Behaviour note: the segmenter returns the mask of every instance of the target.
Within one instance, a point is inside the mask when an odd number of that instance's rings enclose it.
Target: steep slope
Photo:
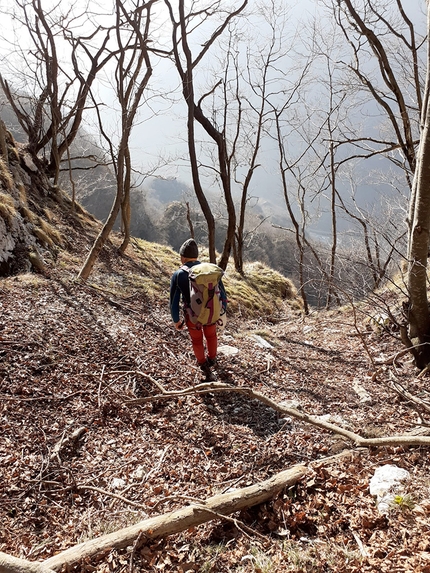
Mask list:
[[[428,571],[430,560],[428,449],[416,447],[358,448],[328,432],[293,418],[281,417],[268,405],[236,392],[250,388],[278,403],[287,403],[368,437],[409,432],[417,426],[418,415],[389,386],[390,376],[417,395],[425,393],[427,380],[416,377],[406,356],[390,360],[399,349],[391,332],[368,329],[351,309],[302,317],[294,287],[282,276],[255,262],[242,279],[228,269],[225,282],[231,300],[228,326],[220,337],[220,358],[216,380],[230,386],[230,391],[180,395],[181,391],[201,383],[187,335],[173,330],[167,306],[168,278],[178,263],[176,254],[167,247],[134,240],[124,257],[117,253],[120,237],[112,236],[87,284],[75,278],[100,224],[77,207],[75,212],[60,190],[47,188],[40,171],[30,172],[14,187],[2,187],[9,216],[2,216],[5,229],[13,216],[22,219],[23,236],[44,261],[29,272],[28,257],[22,256],[25,271],[0,281],[0,551],[39,562],[76,543],[230,489],[249,485],[299,463],[309,467],[305,479],[272,501],[235,515],[236,522],[220,519],[174,536],[98,556],[75,567],[75,571],[211,571],[215,572],[288,571]],[[368,487],[376,467],[390,463],[406,469],[412,474],[387,516],[379,513]],[[25,169],[24,150],[20,150],[12,169]],[[42,241],[35,229],[44,225],[49,240]],[[179,393],[169,398],[160,396],[161,388]],[[129,404],[140,397],[147,401]]]

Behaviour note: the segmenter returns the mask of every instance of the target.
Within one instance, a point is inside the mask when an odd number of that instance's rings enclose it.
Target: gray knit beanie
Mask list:
[[[194,239],[189,239],[183,243],[179,250],[179,253],[182,257],[187,258],[193,259],[198,257],[198,248],[197,244]]]

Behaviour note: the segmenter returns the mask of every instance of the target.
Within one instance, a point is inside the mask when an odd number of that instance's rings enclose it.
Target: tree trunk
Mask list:
[[[272,498],[286,487],[294,484],[304,476],[307,470],[305,466],[299,465],[279,473],[263,482],[224,494],[216,495],[203,502],[194,504],[168,514],[150,518],[136,524],[120,530],[80,544],[62,552],[46,560],[43,565],[56,571],[102,552],[126,547],[132,545],[139,535],[143,535],[145,539],[157,538],[177,533],[215,518],[221,515],[226,515],[264,502]]]
[[[78,278],[85,280],[88,278],[99,255],[107,240],[112,230],[121,206],[122,198],[122,189],[117,191],[116,197],[113,206],[109,215],[90,251],[81,270],[78,275]]]
[[[409,296],[408,321],[409,327],[409,337],[415,346],[420,345],[415,354],[416,365],[420,368],[424,368],[430,361],[430,317],[427,290],[427,263],[429,250],[430,202],[430,127],[429,123],[430,115],[429,102],[430,80],[430,59],[428,47],[427,64],[427,74],[424,98],[422,128],[417,160],[417,167],[414,178],[411,202],[414,208],[410,213],[411,218],[408,251],[408,259],[409,263],[407,280]],[[427,29],[430,30],[430,4],[428,5]]]
[[[0,573],[54,573],[52,569],[50,569],[45,565],[39,562],[32,562],[14,557],[0,552]]]
[[[130,241],[131,209],[130,199],[131,187],[131,169],[132,171],[130,152],[127,139],[126,147],[124,154],[124,160],[125,164],[124,169],[124,176],[123,198],[121,206],[122,230],[124,238],[120,247],[120,252],[124,253]]]

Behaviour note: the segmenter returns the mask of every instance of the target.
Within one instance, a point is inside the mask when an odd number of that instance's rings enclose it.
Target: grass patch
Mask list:
[[[28,221],[33,224],[37,223],[38,219],[38,218],[25,203],[21,203],[19,207],[19,213],[20,213],[24,220]]]
[[[11,173],[7,165],[3,159],[4,158],[0,157],[0,178],[7,190],[12,190],[14,183],[14,181]]]
[[[341,544],[337,544],[323,541],[315,543],[304,544],[289,540],[284,543],[283,551],[286,558],[285,560],[289,567],[284,571],[297,571],[313,573],[323,571],[337,570],[340,563],[344,564],[347,570],[353,566],[359,566],[363,559],[359,551],[355,549],[351,549]]]
[[[235,272],[231,261],[223,278],[229,302],[229,311],[233,314],[249,317],[276,317],[284,312],[286,304],[296,311],[302,311],[302,304],[295,287],[291,281],[280,273],[259,262],[247,263],[244,267],[244,275]],[[143,276],[134,276],[135,286],[142,285],[149,297],[162,296],[167,297],[172,273],[180,267],[180,257],[172,248],[140,239],[132,239],[132,245],[143,271]],[[200,261],[208,260],[207,250],[201,249]]]
[[[7,290],[15,291],[18,285],[27,288],[39,289],[41,287],[46,288],[47,279],[41,275],[33,273],[24,273],[11,277],[7,277],[2,280],[2,289]]]
[[[17,216],[17,212],[14,199],[8,194],[0,193],[0,215],[9,225],[12,225],[13,219]]]
[[[302,302],[292,281],[281,274],[259,262],[245,263],[243,275],[228,269],[224,281],[227,290],[231,310],[246,316],[263,316],[267,319],[279,316],[285,309],[285,303],[292,309],[298,311],[302,311]]]
[[[54,228],[51,224],[39,218],[38,222],[39,226],[35,228],[35,233],[40,240],[40,236],[36,233],[38,232],[44,238],[47,245],[52,246],[55,244],[61,246],[63,242],[62,238],[61,233]]]

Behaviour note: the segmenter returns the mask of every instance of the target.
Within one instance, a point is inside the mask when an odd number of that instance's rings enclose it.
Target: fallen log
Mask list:
[[[198,525],[210,520],[214,519],[214,514],[225,515],[262,503],[272,498],[284,488],[296,483],[305,475],[307,470],[305,466],[297,465],[274,476],[263,482],[223,494],[216,495],[200,503],[194,503],[179,510],[147,519],[136,524],[109,534],[82,543],[47,559],[42,565],[57,572],[64,566],[69,566],[86,558],[114,549],[120,549],[132,545],[139,536],[143,539],[148,539],[167,536],[183,531],[190,527]]]
[[[32,562],[22,559],[11,556],[4,553],[0,552],[0,573],[54,573],[54,571],[44,564],[39,562]]]

